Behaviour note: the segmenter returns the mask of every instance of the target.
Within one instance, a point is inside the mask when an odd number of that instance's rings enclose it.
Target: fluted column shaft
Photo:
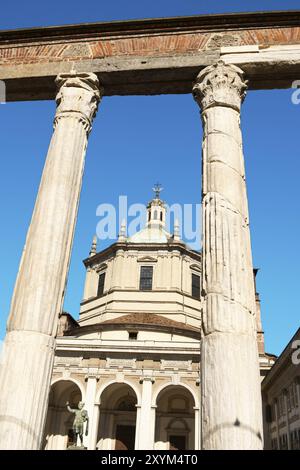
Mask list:
[[[256,337],[255,298],[247,200],[240,120],[240,107],[247,87],[240,68],[220,62],[201,71],[197,78],[193,88],[193,96],[201,107],[203,126],[203,179],[202,183],[203,227],[203,278],[202,293],[204,300],[202,327],[203,338],[201,343],[202,393],[202,449],[262,449],[262,419],[258,353]]]
[[[14,291],[4,347],[4,357],[0,380],[0,449],[38,449],[41,441],[46,413],[53,362],[58,316],[62,309],[81,188],[87,142],[93,118],[96,112],[100,96],[98,80],[94,74],[71,74],[60,74],[56,80],[58,91],[56,99],[57,109],[54,124],[54,129],[25,246],[22,257]]]

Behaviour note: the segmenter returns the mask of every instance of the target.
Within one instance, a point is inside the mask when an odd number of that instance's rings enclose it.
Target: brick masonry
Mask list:
[[[288,88],[300,75],[300,10],[292,12],[277,12],[233,14],[139,20],[59,26],[4,31],[0,31],[0,80],[5,82],[7,101],[54,99],[56,91],[54,79],[59,73],[68,72],[72,69],[78,72],[92,72],[97,74],[102,84],[105,96],[122,95],[146,95],[168,93],[190,93],[193,81],[201,69],[216,62],[222,54],[221,48],[227,46],[254,46],[254,54],[239,53],[229,60],[238,65],[244,70],[248,80],[250,89]],[[292,46],[282,51],[285,46]],[[274,49],[269,46],[280,46]]]
[[[293,27],[248,29],[247,30],[219,32],[175,33],[153,35],[153,33],[146,35],[138,35],[133,37],[105,38],[96,40],[87,38],[80,41],[63,40],[54,42],[49,40],[31,44],[18,44],[0,45],[0,65],[27,64],[62,61],[77,61],[89,59],[97,59],[115,57],[146,57],[173,56],[185,54],[193,54],[203,51],[210,51],[217,50],[224,46],[239,45],[257,45],[263,48],[276,45],[300,44],[300,27],[294,26]]]

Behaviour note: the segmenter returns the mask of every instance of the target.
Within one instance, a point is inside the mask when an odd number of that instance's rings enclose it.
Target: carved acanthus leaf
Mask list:
[[[216,106],[225,106],[240,110],[240,106],[246,94],[247,84],[243,77],[244,73],[241,69],[231,64],[226,64],[221,59],[217,63],[207,67],[201,71],[197,77],[193,87],[193,94],[194,98],[202,109],[203,110],[209,107]]]

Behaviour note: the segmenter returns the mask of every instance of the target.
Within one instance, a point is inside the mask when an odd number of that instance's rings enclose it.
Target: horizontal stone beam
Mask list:
[[[237,65],[244,70],[249,81],[249,89],[291,88],[294,80],[300,80],[300,44],[295,45],[281,46],[271,46],[267,48],[260,48],[256,46],[251,48],[237,47],[227,47],[221,48],[220,57],[225,63]]]
[[[221,58],[227,63],[231,63],[239,66],[244,70],[249,81],[249,89],[290,88],[294,80],[300,79],[300,47],[298,45],[288,51],[279,49],[259,50],[255,52],[235,51],[230,54],[230,50],[189,56],[154,58],[144,57],[123,59],[117,58],[82,61],[76,65],[76,71],[80,72],[87,70],[96,73],[104,87],[105,96],[120,95],[142,95],[191,93],[192,83],[201,69],[212,64]],[[69,63],[35,64],[0,67],[0,79],[5,81],[7,89],[7,101],[32,100],[43,100],[54,99],[55,93],[55,87],[54,80],[58,73],[70,71],[73,65]]]
[[[227,62],[238,65],[245,70],[249,83],[249,89],[287,88],[300,77],[300,11],[293,12],[276,12],[218,15],[205,15],[190,17],[154,19],[27,29],[0,32],[0,80],[5,81],[7,92],[7,101],[53,99],[55,95],[54,79],[60,73],[72,70],[94,72],[103,84],[106,96],[117,95],[137,95],[179,93],[190,93],[193,81],[201,69],[213,63],[221,57]]]

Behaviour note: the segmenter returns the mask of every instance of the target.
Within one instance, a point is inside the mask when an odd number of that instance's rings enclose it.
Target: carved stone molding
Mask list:
[[[194,271],[196,271],[200,273],[202,272],[201,266],[195,264],[191,264],[193,265],[190,265],[190,269]]]
[[[239,68],[230,64],[226,64],[221,59],[217,63],[202,70],[198,75],[193,86],[193,97],[202,109],[202,111],[210,107],[219,106],[231,107],[239,111],[242,102],[245,97],[247,88],[247,81],[244,80],[244,72]]]
[[[108,358],[107,357],[106,366],[107,368],[112,369],[110,368],[115,368],[135,369],[136,367],[136,360],[135,358],[131,359]]]
[[[140,378],[139,382],[141,385],[144,381],[146,382],[148,381],[152,383],[153,385],[155,382],[155,378],[154,378],[150,376],[146,376],[141,378]]]
[[[151,256],[143,256],[139,258],[138,257],[137,262],[146,263],[144,262],[156,263],[157,261],[157,259]]]
[[[116,257],[123,257],[124,259],[125,254],[124,250],[120,249],[119,248],[116,252]]]
[[[63,73],[58,75],[55,81],[58,91],[56,98],[57,108],[56,114],[54,122],[54,126],[56,125],[58,120],[63,117],[69,117],[77,113],[80,119],[85,126],[87,131],[90,131],[92,121],[96,114],[99,102],[103,93],[103,89],[99,84],[97,76],[92,73]]]
[[[162,359],[161,362],[161,369],[163,370],[167,369],[174,370],[182,370],[191,371],[192,369],[192,361],[190,360],[186,361],[176,360],[168,360]]]
[[[206,49],[211,50],[216,50],[222,48],[220,47],[233,46],[237,46],[240,44],[241,40],[240,36],[236,34],[219,33],[219,34],[212,35],[208,41],[206,47]]]
[[[106,270],[108,267],[107,263],[101,263],[99,264],[95,264],[92,269],[98,273],[100,273],[102,271]]]

